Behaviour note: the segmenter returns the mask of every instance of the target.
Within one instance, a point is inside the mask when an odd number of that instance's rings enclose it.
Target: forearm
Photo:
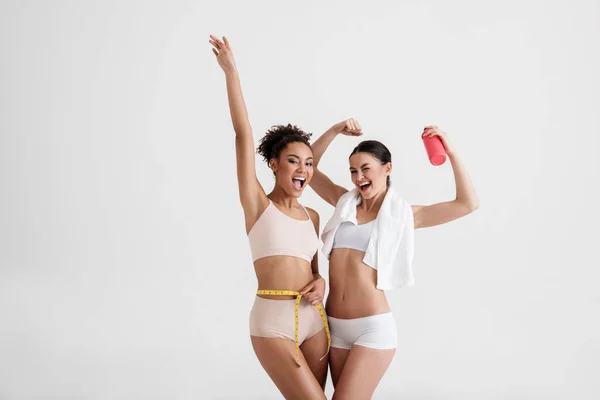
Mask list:
[[[479,201],[473,185],[468,173],[463,163],[458,154],[454,152],[448,155],[453,169],[456,188],[456,201],[464,204],[474,209],[479,206]]]
[[[313,165],[316,169],[321,158],[328,147],[338,134],[332,126],[316,140],[311,146],[313,153]]]
[[[314,256],[312,261],[311,264],[311,269],[313,277],[313,280],[315,280],[321,277],[319,273],[318,260],[318,251]]]
[[[252,134],[250,127],[246,106],[242,93],[240,81],[237,69],[232,69],[226,73],[226,81],[228,98],[230,113],[234,129],[237,136],[248,135]]]

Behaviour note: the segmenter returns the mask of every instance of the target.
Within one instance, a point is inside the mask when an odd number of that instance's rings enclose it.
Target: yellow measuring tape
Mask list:
[[[288,296],[296,296],[295,305],[295,334],[296,356],[296,361],[299,366],[299,333],[298,329],[299,325],[299,304],[301,299],[303,295],[297,291],[281,290],[258,290],[256,294],[261,295]],[[331,338],[328,324],[322,304],[316,305],[325,327],[328,342],[327,353],[319,359],[321,360],[326,357],[329,352],[331,342]],[[309,294],[312,292],[308,292],[305,294]]]

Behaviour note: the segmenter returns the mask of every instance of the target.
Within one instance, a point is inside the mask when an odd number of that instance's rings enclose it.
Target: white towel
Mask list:
[[[414,278],[412,270],[412,262],[414,254],[414,222],[412,210],[408,202],[396,193],[390,185],[380,208],[373,227],[363,262],[377,270],[377,288],[381,290],[390,290],[402,287],[411,287],[414,283]],[[357,187],[342,196],[338,202],[333,215],[326,225],[322,235],[323,246],[322,251],[329,260],[333,246],[335,234],[340,224],[346,221],[350,221],[356,224],[356,207],[363,201]]]

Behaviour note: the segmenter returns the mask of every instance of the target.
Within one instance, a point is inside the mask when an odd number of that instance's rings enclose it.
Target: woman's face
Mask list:
[[[392,169],[391,163],[381,164],[381,162],[370,153],[359,152],[354,154],[350,158],[350,171],[352,181],[359,191],[364,199],[370,199],[374,197],[378,194],[387,189],[387,178],[390,174]]]
[[[276,186],[278,186],[288,195],[294,197],[300,197],[303,191],[308,185],[313,175],[313,154],[311,148],[302,142],[291,142],[282,150],[278,159],[272,159],[269,164],[276,176]]]

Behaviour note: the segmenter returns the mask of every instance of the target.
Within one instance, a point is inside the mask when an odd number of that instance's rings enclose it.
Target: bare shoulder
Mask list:
[[[425,207],[424,205],[411,205],[413,216],[413,223],[414,229],[418,229],[422,227],[422,219],[420,213]]]
[[[308,207],[305,207],[311,219],[317,228],[319,226],[320,218],[318,213],[314,210]]]
[[[411,205],[412,210],[413,214],[413,215],[417,213],[421,210],[422,210],[424,206],[422,205]]]

